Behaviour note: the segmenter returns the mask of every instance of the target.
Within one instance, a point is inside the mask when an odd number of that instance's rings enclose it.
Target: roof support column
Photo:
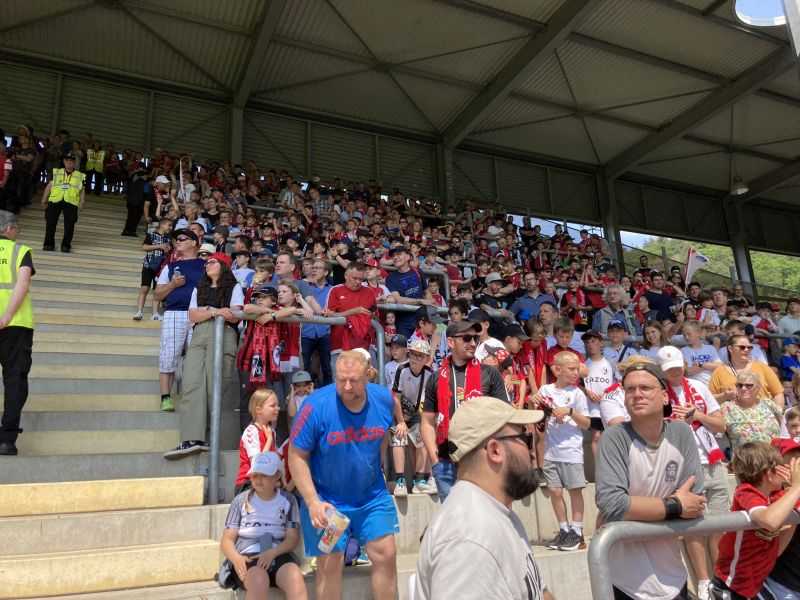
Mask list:
[[[612,179],[607,178],[604,171],[599,171],[596,175],[596,185],[599,196],[604,235],[613,259],[617,267],[620,276],[624,275],[625,271],[624,257],[621,238],[618,221],[618,214],[614,183]]]
[[[233,164],[240,164],[242,160],[243,148],[243,114],[244,110],[241,106],[231,105],[229,109],[230,110],[229,117],[230,122],[229,133],[229,144],[230,142],[229,155],[230,159]]]
[[[736,271],[738,279],[742,284],[746,292],[756,299],[756,293],[755,280],[749,250],[746,243],[746,233],[743,226],[744,222],[742,204],[729,200],[725,200],[724,209],[726,222],[730,237]]]
[[[442,214],[446,214],[455,209],[455,187],[454,180],[453,149],[440,142],[436,147],[437,181],[437,186],[442,205]]]

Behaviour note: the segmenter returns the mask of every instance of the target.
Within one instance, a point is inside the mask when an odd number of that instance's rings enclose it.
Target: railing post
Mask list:
[[[384,368],[385,364],[385,334],[384,329],[378,320],[374,319],[371,321],[372,326],[376,333],[376,339],[378,370],[378,380],[380,385],[386,385]]]
[[[213,349],[212,382],[210,421],[210,437],[208,483],[208,494],[209,504],[217,504],[219,500],[220,442],[223,366],[223,345],[225,321],[224,317],[218,315],[214,320]]]

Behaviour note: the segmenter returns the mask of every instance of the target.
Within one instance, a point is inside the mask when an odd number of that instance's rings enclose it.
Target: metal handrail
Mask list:
[[[613,575],[610,566],[610,553],[613,546],[620,542],[635,540],[639,541],[688,536],[702,537],[718,533],[758,529],[745,510],[721,515],[715,515],[700,519],[656,522],[621,521],[604,525],[594,535],[589,546],[588,555],[588,563],[593,600],[614,600]],[[800,524],[800,515],[794,510],[787,520],[787,524]]]

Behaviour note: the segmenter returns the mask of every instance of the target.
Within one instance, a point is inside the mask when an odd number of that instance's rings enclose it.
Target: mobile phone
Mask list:
[[[261,181],[265,181],[266,177],[263,175],[261,175],[260,178]]]
[[[120,160],[124,159],[123,158],[123,153],[117,153],[117,158]]]

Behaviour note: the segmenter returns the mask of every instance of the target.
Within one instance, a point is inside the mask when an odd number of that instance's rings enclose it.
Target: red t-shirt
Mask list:
[[[774,566],[778,557],[779,539],[775,538],[769,541],[757,537],[754,531],[725,532],[719,544],[719,555],[715,568],[715,575],[736,593],[749,598],[757,594]],[[779,498],[782,492],[776,492],[769,498],[752,485],[744,483],[735,489],[731,511],[747,511],[750,515],[755,511],[764,509]]]
[[[262,452],[269,451],[276,451],[275,435],[273,431],[270,437],[270,442],[269,447],[266,447],[267,441],[267,432],[263,429],[252,423],[245,428],[240,440],[239,449],[240,458],[239,465],[239,469],[235,483],[237,487],[248,480],[252,457]]]
[[[362,286],[356,291],[351,290],[343,284],[334,286],[330,291],[328,296],[327,309],[337,313],[343,312],[356,307],[364,307],[374,312],[376,308],[376,296],[374,291],[368,287]],[[344,346],[344,337],[347,326],[334,326],[331,326],[331,350],[341,350]]]

